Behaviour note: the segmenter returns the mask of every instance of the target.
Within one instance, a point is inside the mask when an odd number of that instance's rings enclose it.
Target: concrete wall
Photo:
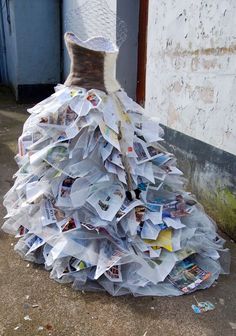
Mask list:
[[[4,25],[6,37],[6,47],[8,68],[9,82],[14,88],[17,95],[17,89],[19,85],[46,84],[53,84],[60,81],[60,32],[59,1],[43,0],[10,0],[8,9],[7,5],[3,6]],[[6,21],[8,14],[10,23]]]
[[[149,16],[148,33],[146,105],[147,114],[158,117],[165,126],[166,137],[169,149],[177,155],[180,166],[189,180],[189,189],[196,194],[198,198],[224,231],[236,240],[236,117],[236,45],[235,41],[236,31],[235,19],[236,15],[236,0],[149,0]]]
[[[236,177],[235,173],[236,169],[236,157],[233,155],[196,139],[162,125],[165,132],[166,146],[169,151],[176,155],[178,162],[178,166],[184,173],[187,178],[187,182],[186,186],[188,190],[195,194],[199,202],[204,206],[205,210],[216,222],[221,229],[236,241]]]
[[[148,53],[147,74],[147,90],[146,107],[149,114],[158,114],[164,124],[179,131],[236,155],[236,120],[235,116],[236,104],[236,44],[235,40],[236,32],[235,18],[236,14],[236,0],[168,0],[164,1],[158,0],[150,0],[149,15]]]
[[[105,13],[110,10],[116,15],[126,22],[128,33],[126,41],[121,45],[117,62],[117,78],[122,86],[130,96],[135,99],[136,95],[137,69],[137,55],[138,33],[139,5],[139,0],[106,0],[106,2],[102,0],[90,0],[91,8],[95,8],[94,12],[89,8],[89,15],[84,15],[80,21],[79,17],[75,12],[80,7],[84,12],[83,5],[87,5],[85,0],[63,0],[63,31],[69,30],[78,34],[82,32],[83,34],[90,30],[93,31],[93,35],[99,34],[103,34],[103,19],[106,20],[106,14],[102,17],[102,10]],[[69,72],[70,62],[64,43],[63,47],[64,63],[64,79],[66,78]],[[112,33],[116,36],[116,24],[114,24]],[[98,20],[98,14],[102,19],[102,20]],[[89,32],[88,36],[92,36]],[[97,8],[99,8],[99,13],[97,9]]]

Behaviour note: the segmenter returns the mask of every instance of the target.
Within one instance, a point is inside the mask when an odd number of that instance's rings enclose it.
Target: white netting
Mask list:
[[[86,40],[81,40],[73,33],[71,33],[67,32],[67,37],[71,39],[70,40],[81,46],[94,50],[110,52],[113,52],[118,50],[116,45],[111,41],[103,37],[96,37]]]
[[[106,1],[107,0],[87,0],[80,5],[71,9],[65,17],[65,27],[66,31],[70,31],[77,35],[81,40],[87,40],[99,36],[101,36],[110,40],[119,47],[121,46],[126,39],[127,35],[127,26],[125,22],[117,16],[115,12],[113,12]]]

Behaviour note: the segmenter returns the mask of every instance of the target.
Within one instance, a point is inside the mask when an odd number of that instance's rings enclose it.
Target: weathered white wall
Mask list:
[[[148,38],[146,92],[146,106],[147,114],[158,117],[162,123],[172,128],[236,155],[236,26],[235,22],[236,14],[236,0],[149,0],[149,15]]]

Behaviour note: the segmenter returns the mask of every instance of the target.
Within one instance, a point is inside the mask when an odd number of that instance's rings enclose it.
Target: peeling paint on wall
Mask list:
[[[235,23],[236,11],[236,0],[198,0],[194,1],[184,0],[149,0],[149,7],[148,45],[147,52],[146,107],[147,114],[158,117],[163,124],[230,153],[236,155],[236,27]]]

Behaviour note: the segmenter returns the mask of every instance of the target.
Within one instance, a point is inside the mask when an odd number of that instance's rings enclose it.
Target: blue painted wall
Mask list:
[[[4,29],[5,37],[6,48],[7,70],[7,83],[11,84],[16,91],[17,83],[17,69],[18,65],[17,50],[16,46],[15,19],[14,1],[10,1],[9,3],[9,7],[7,7],[6,2],[5,0],[2,0],[2,13]],[[8,17],[10,21],[10,24],[8,23],[7,18]]]
[[[6,82],[8,77],[7,75],[7,71],[6,54],[6,49],[5,38],[5,34],[3,20],[3,14],[1,9],[2,9],[3,4],[2,0],[0,0],[0,83],[2,83]]]
[[[2,2],[4,27],[6,43],[6,52],[8,79],[8,83],[13,87],[18,99],[18,85],[46,84],[54,84],[60,82],[61,68],[61,62],[64,66],[64,80],[69,72],[69,58],[64,45],[64,52],[62,61],[61,59],[61,39],[62,39],[60,27],[65,23],[60,21],[60,4],[63,4],[63,16],[65,17],[71,9],[75,8],[85,2],[84,0],[0,0]],[[139,10],[139,0],[107,0],[111,9],[120,17],[125,20],[128,27],[128,37],[124,44],[121,46],[117,64],[117,77],[122,86],[131,97],[135,98],[136,89],[137,67],[138,20]]]
[[[9,7],[5,4],[5,0],[3,0],[3,13],[6,42],[7,65],[8,71],[8,81],[14,87],[17,97],[17,86],[21,84],[53,84],[60,81],[60,27],[59,0],[13,0],[9,1]]]

